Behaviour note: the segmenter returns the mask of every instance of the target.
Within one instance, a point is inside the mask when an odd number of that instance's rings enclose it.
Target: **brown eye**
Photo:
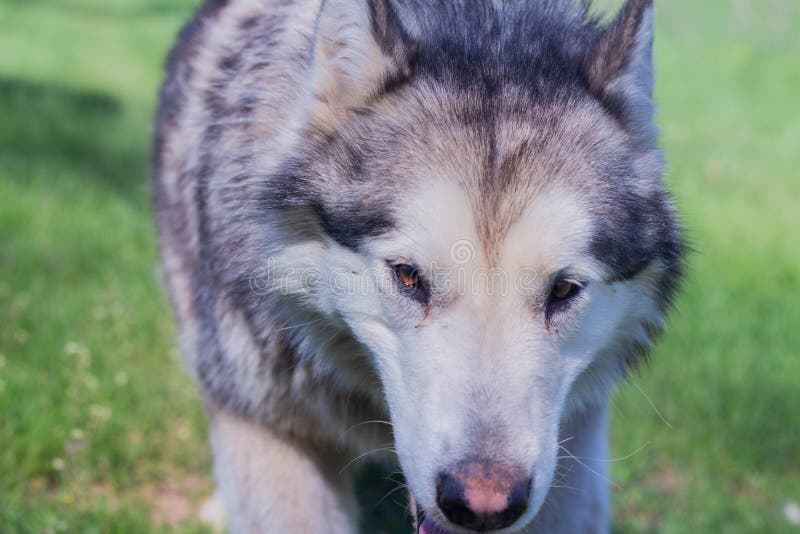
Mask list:
[[[418,287],[420,280],[419,274],[415,268],[405,264],[395,266],[395,272],[398,279],[405,287],[413,289]]]
[[[579,292],[582,287],[576,283],[566,280],[561,280],[554,284],[551,290],[550,299],[554,301],[563,301],[573,296]]]
[[[393,267],[394,273],[401,293],[423,304],[427,304],[429,296],[427,288],[417,268],[406,264],[398,264]]]

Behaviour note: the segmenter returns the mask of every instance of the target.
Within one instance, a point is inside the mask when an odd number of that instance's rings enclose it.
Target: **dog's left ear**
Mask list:
[[[622,8],[615,19],[604,31],[600,38],[591,48],[585,59],[584,71],[590,90],[594,95],[619,114],[630,130],[643,132],[652,121],[653,115],[653,77],[652,56],[653,34],[653,0],[628,0]]]

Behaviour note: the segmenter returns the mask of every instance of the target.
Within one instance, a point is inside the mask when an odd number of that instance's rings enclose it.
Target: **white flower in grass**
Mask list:
[[[120,371],[115,374],[114,381],[117,386],[123,386],[127,384],[128,380],[128,375],[124,371]]]
[[[112,411],[110,407],[101,405],[91,405],[89,408],[89,413],[92,418],[102,421],[106,421],[110,419],[112,414]]]
[[[191,436],[191,431],[188,425],[182,422],[177,428],[176,435],[179,440],[183,441],[187,441]]]
[[[64,350],[66,354],[72,355],[77,354],[83,350],[85,350],[84,346],[76,342],[72,341],[68,341],[65,345]]]
[[[21,344],[25,344],[29,338],[29,334],[26,330],[22,329],[19,329],[14,332],[14,338],[17,343]]]
[[[59,471],[59,472],[64,470],[66,466],[66,464],[65,460],[59,457],[57,457],[53,459],[51,463],[52,467],[55,471]]]
[[[64,350],[67,354],[77,356],[79,367],[86,368],[91,364],[90,350],[86,345],[76,342],[70,341],[66,343]]]
[[[92,311],[92,316],[94,320],[98,321],[102,321],[106,319],[108,315],[107,310],[101,306],[96,306]]]
[[[99,385],[98,381],[96,377],[92,375],[87,375],[84,380],[86,386],[88,390],[93,392],[97,390]]]
[[[800,504],[790,501],[785,503],[783,511],[786,519],[790,524],[796,526],[800,526]]]

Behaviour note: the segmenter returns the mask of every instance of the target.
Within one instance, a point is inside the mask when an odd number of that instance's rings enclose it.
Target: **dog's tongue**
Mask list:
[[[424,519],[419,527],[418,534],[450,534],[449,532],[440,527],[434,523],[429,519]]]

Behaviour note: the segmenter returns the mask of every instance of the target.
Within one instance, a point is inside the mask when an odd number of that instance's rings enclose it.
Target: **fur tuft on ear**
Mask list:
[[[315,97],[333,113],[358,105],[379,89],[383,82],[403,69],[408,48],[408,38],[388,0],[324,0],[318,17],[313,66]]]
[[[644,133],[653,117],[653,77],[652,56],[653,34],[653,0],[628,0],[622,8],[615,19],[606,29],[587,55],[584,67],[585,75],[591,92],[608,105],[615,109],[631,129]]]

